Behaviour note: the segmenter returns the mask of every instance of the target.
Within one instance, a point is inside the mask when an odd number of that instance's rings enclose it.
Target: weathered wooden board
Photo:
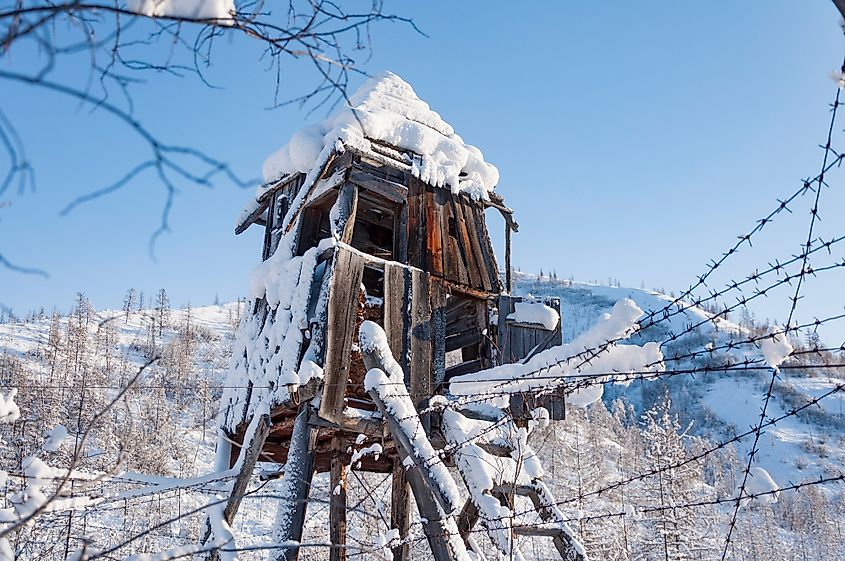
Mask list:
[[[475,344],[477,345],[482,337],[482,333],[479,329],[475,328],[453,334],[449,336],[445,339],[445,348],[446,352],[450,352],[459,349]]]
[[[442,219],[442,206],[437,204],[435,193],[431,190],[427,190],[423,196],[426,222],[426,247],[428,272],[437,276],[444,276],[443,249],[443,233],[441,229]]]
[[[498,267],[495,259],[495,255],[486,226],[483,207],[474,203],[471,207],[474,215],[479,241],[481,245],[481,254],[484,259],[490,280],[492,292],[501,292],[501,284],[499,277]]]
[[[386,263],[384,270],[384,328],[392,354],[402,367],[405,374],[409,376],[408,362],[410,319],[408,312],[410,273],[407,268],[394,263]]]
[[[431,370],[431,396],[435,392],[437,387],[445,380],[446,330],[445,313],[448,290],[444,283],[432,276],[429,280],[429,293],[431,313],[430,329],[432,357]]]
[[[431,329],[431,307],[429,297],[429,274],[416,269],[411,269],[410,332],[410,369],[409,389],[412,400],[416,404],[432,395],[432,352]]]
[[[259,458],[270,429],[270,417],[265,414],[260,418],[255,426],[255,430],[246,446],[246,450],[241,452],[244,458],[241,464],[241,470],[235,480],[230,497],[224,510],[224,518],[227,523],[231,524],[243,498],[252,475],[253,470]]]
[[[349,180],[364,188],[385,198],[395,203],[404,203],[408,195],[408,187],[388,180],[376,177],[364,170],[354,168],[350,171]]]
[[[477,256],[475,255],[466,221],[463,202],[460,198],[452,197],[451,204],[456,227],[458,249],[466,269],[467,277],[467,283],[474,288],[480,290],[484,290],[484,285],[481,280]]]
[[[435,202],[440,211],[440,227],[443,250],[443,265],[444,277],[453,282],[463,285],[468,285],[468,272],[462,255],[458,246],[457,222],[453,206],[453,195],[444,189],[437,189],[435,193]]]
[[[331,547],[330,552],[330,561],[346,561],[347,557],[346,545],[347,531],[347,485],[344,449],[345,445],[343,439],[335,437],[332,442],[332,453],[330,475],[330,530]]]
[[[407,224],[408,242],[408,263],[412,266],[427,271],[426,240],[426,220],[424,196],[426,191],[425,184],[409,174],[408,179],[408,220]]]
[[[408,561],[410,548],[405,541],[409,534],[411,519],[411,511],[410,490],[404,466],[398,456],[394,460],[392,476],[391,501],[391,527],[399,530],[400,539],[403,543],[393,549],[393,561]]]
[[[337,423],[342,417],[345,391],[349,373],[350,355],[352,347],[360,287],[363,274],[364,260],[361,255],[339,247],[335,252],[329,295],[326,329],[326,351],[324,367],[324,391],[320,406],[320,417]]]
[[[400,208],[398,214],[395,219],[394,234],[395,243],[394,250],[395,260],[401,263],[408,263],[408,230],[409,210],[408,205],[404,204]]]
[[[340,187],[336,202],[334,207],[336,211],[335,216],[335,221],[332,225],[334,230],[333,234],[344,243],[350,244],[352,238],[358,203],[358,189],[356,185],[347,181]]]
[[[486,292],[493,292],[493,284],[490,279],[490,276],[479,233],[481,229],[485,228],[483,223],[479,226],[477,222],[479,214],[473,205],[467,203],[462,205],[464,217],[472,253],[478,273],[481,288]]]

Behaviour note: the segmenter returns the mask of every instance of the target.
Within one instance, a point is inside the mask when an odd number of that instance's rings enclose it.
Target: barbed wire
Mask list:
[[[774,366],[768,388],[764,398],[759,420],[755,431],[752,445],[748,454],[748,460],[742,476],[742,481],[737,496],[735,505],[728,528],[724,546],[722,551],[721,560],[725,561],[727,557],[741,504],[740,499],[745,492],[747,483],[754,460],[766,415],[778,373],[778,369]],[[809,249],[814,236],[814,231],[819,215],[819,205],[821,192],[826,185],[824,178],[829,156],[836,155],[835,161],[841,161],[841,157],[833,152],[831,143],[837,115],[840,104],[841,87],[837,85],[834,101],[832,105],[830,121],[827,132],[826,141],[823,148],[823,157],[821,167],[821,171],[814,181],[815,185],[815,196],[810,213],[811,215],[805,247]],[[790,326],[796,310],[798,302],[801,297],[801,290],[805,277],[808,272],[808,262],[809,256],[805,250],[800,272],[791,301],[788,317],[785,325]],[[839,69],[845,73],[845,59]]]

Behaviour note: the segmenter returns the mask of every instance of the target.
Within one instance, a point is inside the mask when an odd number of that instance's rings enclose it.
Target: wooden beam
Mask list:
[[[439,276],[444,276],[443,244],[441,224],[442,224],[442,206],[436,203],[438,199],[432,189],[427,189],[423,196],[423,202],[426,225],[426,231],[425,235],[427,272]]]
[[[387,408],[378,391],[370,391],[370,395],[378,407],[393,438],[400,461],[403,466],[406,458],[412,466],[405,474],[415,499],[420,515],[423,520],[423,529],[428,541],[435,561],[455,561],[466,555],[463,543],[449,539],[449,526],[456,523],[450,513],[451,505],[434,480],[430,471],[416,455],[412,444],[402,425],[393,412]],[[364,362],[368,369],[378,368],[384,371],[391,370],[386,367],[387,361],[393,361],[393,357],[383,357],[376,348],[363,351]]]
[[[430,318],[431,363],[429,379],[429,397],[433,395],[438,387],[444,382],[446,366],[445,358],[446,352],[446,305],[448,290],[444,284],[438,279],[429,277]]]
[[[512,280],[511,257],[511,229],[510,224],[506,222],[505,225],[505,268],[506,290],[509,294],[512,292]]]
[[[360,286],[363,273],[364,259],[354,252],[338,248],[335,255],[329,294],[325,341],[326,347],[323,394],[320,406],[320,417],[337,423],[341,420],[344,407],[344,398],[349,374],[350,358],[354,333]]]
[[[351,242],[358,202],[358,188],[353,184],[346,181],[340,188],[335,205],[336,215],[336,221],[333,225],[336,230],[334,233],[342,243],[350,244]]]
[[[460,558],[458,552],[454,551],[454,543],[448,539],[449,527],[448,519],[450,515],[444,514],[448,501],[440,493],[435,483],[425,478],[429,473],[425,467],[415,462],[413,468],[406,472],[407,479],[413,492],[420,515],[423,520],[423,529],[429,543],[435,561],[456,561]],[[405,435],[399,422],[387,409],[377,392],[373,391],[371,395],[376,402],[386,420],[392,435],[397,444],[397,449],[399,453],[400,463],[409,457],[414,458],[412,446]]]
[[[477,257],[474,253],[472,246],[471,238],[467,226],[463,203],[460,197],[453,197],[451,201],[452,210],[455,217],[458,239],[458,247],[467,270],[468,284],[476,289],[483,290],[484,288],[479,271]]]
[[[391,527],[399,531],[400,539],[404,542],[408,536],[410,527],[410,513],[411,505],[408,480],[405,473],[405,468],[399,458],[395,457],[392,475],[391,502]],[[408,561],[410,548],[408,543],[403,543],[393,549],[393,561]]]
[[[248,486],[254,468],[269,433],[270,423],[270,415],[263,414],[257,422],[255,429],[248,445],[240,447],[239,457],[243,458],[240,470],[234,482],[231,493],[223,512],[224,520],[231,525],[237,511]],[[206,518],[206,524],[201,543],[206,544],[211,536],[211,522]],[[209,561],[219,561],[219,549],[212,549],[206,558]]]
[[[269,415],[265,414],[259,418],[253,435],[246,449],[241,452],[243,458],[240,471],[234,482],[231,495],[224,510],[224,517],[227,523],[231,525],[239,507],[252,475],[253,470],[261,454],[262,449],[269,433],[271,424]]]
[[[383,424],[381,420],[361,416],[349,413],[351,408],[347,407],[344,411],[342,416],[339,422],[333,422],[322,418],[317,415],[312,415],[309,421],[312,426],[342,431],[346,431],[358,434],[366,434],[368,435],[379,434]]]
[[[330,492],[329,496],[330,506],[330,538],[331,542],[330,561],[346,561],[347,557],[346,543],[347,533],[347,489],[346,466],[344,462],[344,440],[335,436],[332,442],[332,452],[330,478]]]
[[[473,265],[476,269],[479,280],[479,288],[489,293],[494,291],[494,286],[490,279],[489,271],[485,254],[485,250],[482,246],[479,232],[477,207],[473,204],[465,201],[461,206],[467,233],[469,240],[469,250],[472,257]],[[481,215],[483,221],[483,212]]]
[[[399,213],[395,216],[394,231],[394,260],[404,264],[408,264],[408,233],[409,205],[404,201],[399,208]]]
[[[246,218],[236,225],[235,234],[238,235],[242,233],[250,226],[258,220],[258,219],[268,207],[268,201],[264,201],[263,203],[258,203],[257,206]]]
[[[419,180],[410,175],[408,177],[408,194],[407,203],[408,211],[406,232],[408,248],[408,256],[407,263],[414,267],[423,268],[425,260],[424,256],[425,242],[425,228],[424,213],[422,212],[424,187],[421,189]]]
[[[318,431],[310,426],[311,402],[304,402],[300,405],[290,442],[290,447],[285,465],[285,471],[279,495],[281,498],[275,526],[276,531],[271,539],[276,543],[300,542],[302,535],[315,460],[314,451]],[[289,547],[277,550],[273,558],[277,561],[298,561],[299,547]]]
[[[410,314],[411,318],[410,331],[410,376],[409,385],[410,395],[414,405],[418,406],[420,402],[432,396],[432,341],[430,325],[432,314],[429,296],[429,274],[412,268],[411,273],[411,291]],[[423,418],[423,425],[427,428],[427,416]]]
[[[476,215],[476,226],[478,231],[481,248],[489,274],[493,292],[501,292],[501,283],[499,279],[499,273],[495,257],[495,255],[486,225],[484,210],[479,204],[472,209]]]
[[[410,275],[408,269],[397,264],[388,262],[384,267],[384,328],[391,351],[406,374],[408,373],[408,359],[407,355],[409,342],[408,337],[410,321],[408,311],[409,295],[408,291]]]
[[[382,197],[394,203],[404,203],[407,197],[408,189],[406,186],[385,179],[379,178],[365,171],[353,167],[349,175],[349,180],[353,182],[367,190],[377,194]]]

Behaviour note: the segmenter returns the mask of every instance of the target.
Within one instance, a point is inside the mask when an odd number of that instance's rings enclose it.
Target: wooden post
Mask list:
[[[429,289],[429,273],[412,268],[411,272],[410,333],[410,357],[409,388],[411,398],[415,406],[419,406],[420,402],[432,396],[432,362],[431,309]],[[423,415],[423,425],[428,429],[428,415]]]
[[[332,442],[332,451],[330,481],[330,494],[329,498],[330,504],[330,536],[331,542],[330,561],[346,561],[347,557],[346,545],[347,531],[347,514],[346,510],[347,500],[347,489],[346,468],[343,453],[343,440],[336,436]]]
[[[245,452],[241,451],[241,456],[243,460],[240,471],[234,483],[231,495],[224,510],[224,517],[227,523],[231,524],[242,500],[245,493],[255,465],[258,460],[270,429],[271,424],[269,415],[264,414],[260,418],[251,439]]]
[[[231,493],[223,512],[225,521],[231,525],[244,496],[252,475],[253,470],[262,450],[271,426],[269,415],[261,415],[247,445],[246,440],[249,435],[244,434],[244,440],[239,456],[242,460],[240,470],[233,485]],[[201,543],[206,544],[211,536],[211,523],[207,520],[203,537]],[[207,557],[208,561],[219,561],[219,551],[214,548]]]
[[[301,404],[293,427],[280,496],[281,500],[275,525],[276,531],[272,539],[274,543],[300,542],[302,536],[309,492],[314,470],[314,452],[317,431],[309,425],[310,409],[310,400]],[[275,561],[297,561],[299,550],[298,546],[278,549],[274,555]]]
[[[358,298],[365,260],[358,254],[339,247],[335,253],[331,274],[325,339],[326,347],[323,397],[320,404],[320,417],[335,422],[341,421],[347,382],[349,374],[350,360],[358,303]]]
[[[456,522],[450,512],[451,507],[447,498],[441,491],[427,466],[416,455],[412,444],[401,423],[393,411],[389,410],[378,391],[374,390],[369,392],[390,431],[396,447],[400,465],[404,466],[406,457],[411,466],[405,473],[423,522],[423,530],[427,538],[435,561],[455,561],[466,555],[464,543],[460,540],[451,539],[452,528],[456,528]],[[401,370],[392,356],[383,356],[379,349],[363,349],[364,365],[369,369],[377,368],[389,372]],[[404,397],[410,401],[410,397]]]
[[[505,270],[506,290],[509,295],[512,291],[512,281],[511,258],[511,224],[506,219],[505,224]]]
[[[452,516],[443,512],[448,500],[440,493],[425,467],[415,462],[414,466],[405,473],[423,521],[423,530],[429,543],[435,561],[457,561],[461,556],[460,552],[455,551],[456,547],[455,540],[449,540],[450,527],[448,521]],[[411,446],[405,435],[399,422],[386,408],[377,391],[370,392],[389,428],[396,445],[401,464],[403,460],[409,456]]]
[[[409,303],[409,283],[405,278],[410,276],[407,268],[387,261],[384,267],[384,328],[391,351],[407,376],[409,376],[408,355],[409,342],[408,337],[410,321],[407,311]]]
[[[410,527],[410,509],[411,507],[408,480],[405,474],[405,468],[397,457],[394,461],[392,476],[391,509],[391,527],[399,531],[400,538],[403,542],[407,539]],[[393,548],[393,561],[407,561],[409,558],[409,543],[404,543],[401,545]]]
[[[334,235],[344,243],[351,243],[352,236],[358,200],[358,189],[353,183],[347,182],[342,185],[339,191],[337,200],[334,208],[337,210],[336,217],[332,225]]]

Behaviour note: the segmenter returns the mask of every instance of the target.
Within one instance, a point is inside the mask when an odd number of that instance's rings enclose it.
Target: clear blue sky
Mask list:
[[[514,240],[514,264],[526,271],[550,270],[582,281],[616,279],[627,285],[682,290],[716,257],[807,176],[817,173],[834,85],[828,75],[840,65],[845,46],[834,6],[829,0],[759,1],[733,2],[387,2],[387,9],[413,18],[428,38],[397,22],[373,27],[373,56],[360,64],[366,72],[394,71],[501,170],[500,190],[523,226]],[[250,269],[260,257],[260,234],[256,228],[237,238],[233,234],[234,217],[253,190],[242,191],[223,181],[210,191],[185,184],[177,198],[170,233],[159,239],[156,262],[147,255],[148,239],[156,225],[165,194],[153,175],[144,175],[120,192],[95,201],[60,219],[58,212],[74,196],[110,183],[145,156],[145,146],[112,117],[49,93],[3,83],[0,104],[19,129],[37,173],[37,191],[5,194],[0,210],[0,251],[13,262],[48,270],[49,280],[0,270],[0,301],[20,313],[38,306],[68,308],[77,290],[84,290],[98,308],[119,306],[126,289],[133,286],[149,294],[164,286],[175,304],[203,304],[244,294]],[[244,176],[259,177],[263,159],[303,125],[326,116],[293,107],[272,110],[274,79],[255,44],[241,38],[219,40],[208,78],[220,88],[210,89],[194,79],[152,73],[133,91],[137,116],[166,142],[192,144],[231,163]],[[785,258],[798,251],[809,215],[805,204],[731,264],[726,276],[741,277],[776,257]],[[811,282],[800,319],[842,309],[842,275]],[[842,222],[844,198],[834,176],[831,190],[823,193],[823,236],[830,236]],[[283,69],[282,94],[298,95],[315,82],[308,66],[289,63]],[[784,292],[757,309],[759,315],[784,320],[788,303]],[[37,58],[32,52],[13,52],[2,60],[13,68],[28,69]],[[497,220],[492,225],[497,241],[501,230]]]

